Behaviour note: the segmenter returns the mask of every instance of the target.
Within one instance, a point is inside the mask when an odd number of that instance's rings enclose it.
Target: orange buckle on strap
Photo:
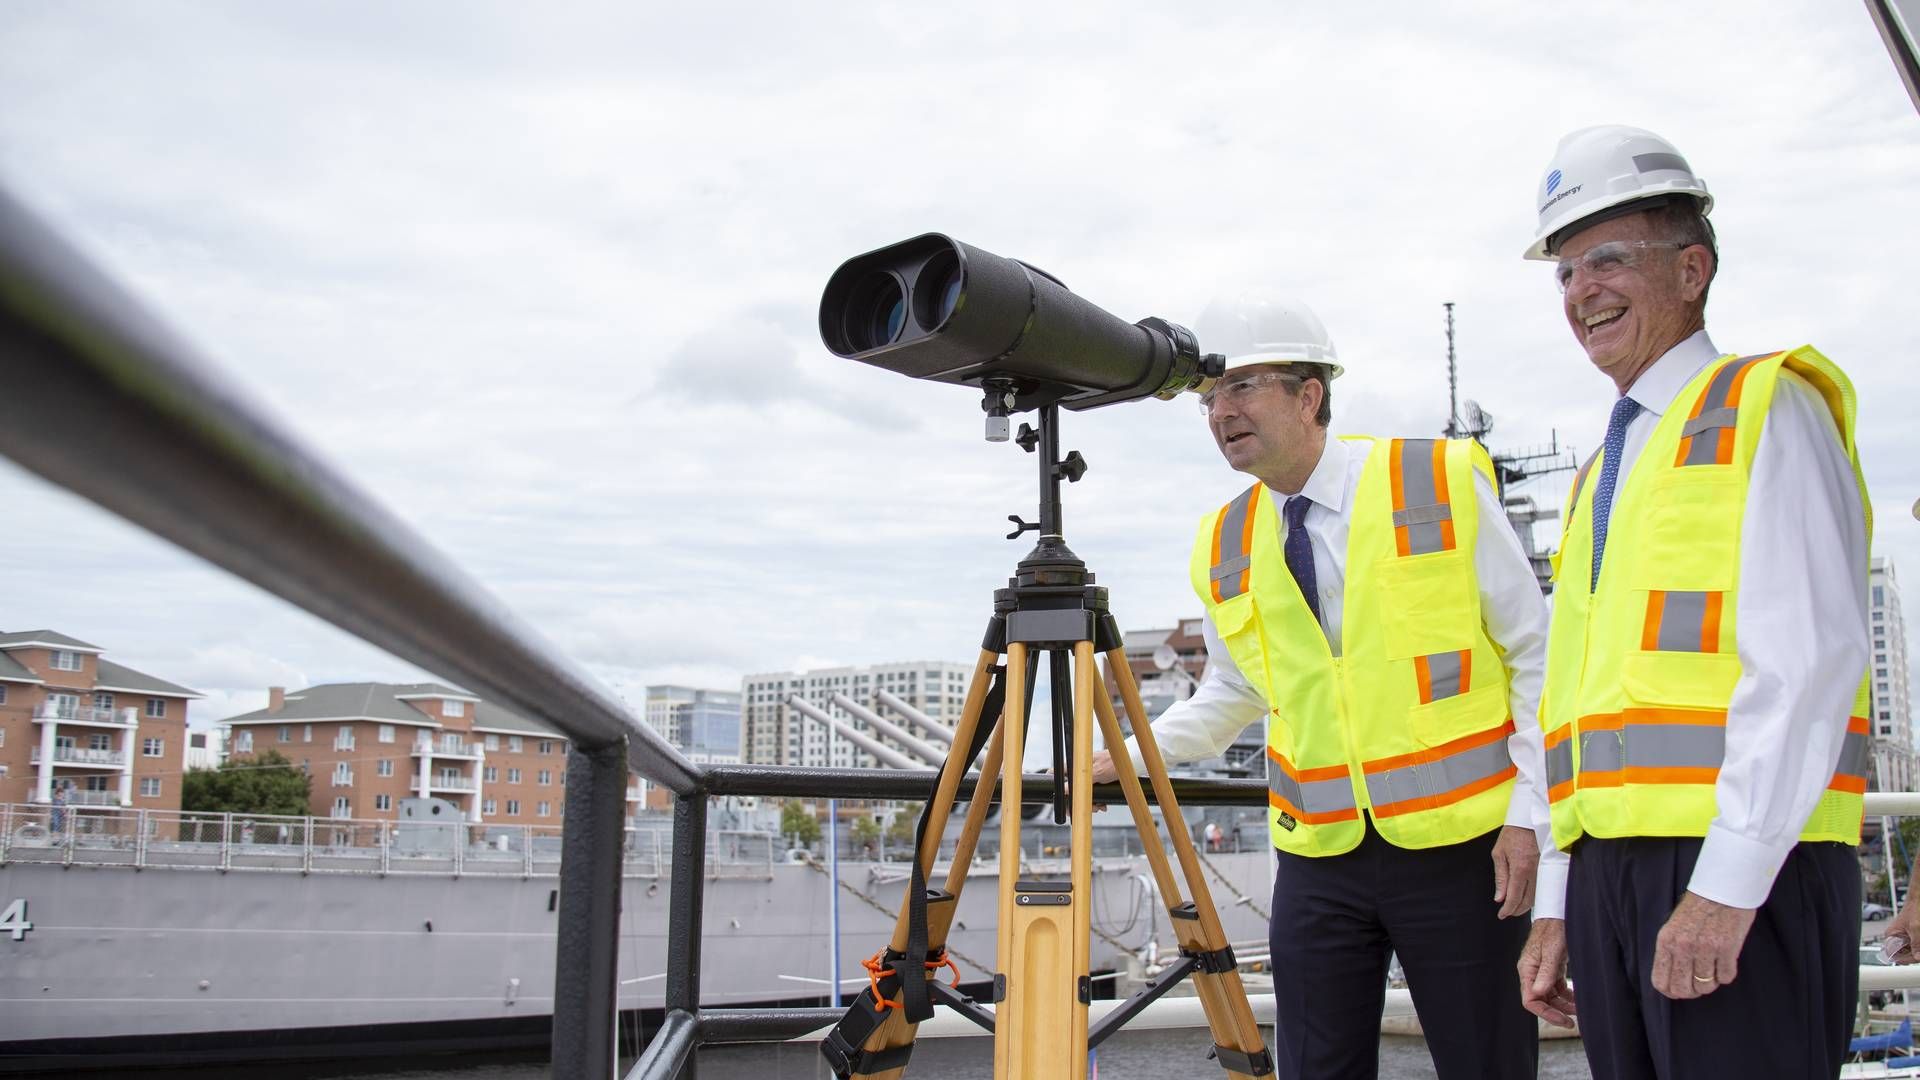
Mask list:
[[[877,1011],[905,1008],[903,1004],[892,1000],[882,994],[879,984],[882,979],[893,974],[893,968],[883,961],[886,949],[882,949],[869,958],[861,962],[869,975],[870,987]],[[950,986],[957,987],[962,979],[957,966],[943,949],[938,960],[924,961],[924,967],[930,974],[943,968],[950,969],[953,974]]]

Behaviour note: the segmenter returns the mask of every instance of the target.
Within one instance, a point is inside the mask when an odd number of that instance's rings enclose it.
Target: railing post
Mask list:
[[[136,869],[144,869],[147,846],[147,833],[150,811],[143,809],[137,811],[135,820],[136,834],[134,857],[134,865]]]
[[[667,974],[663,1004],[669,1016],[678,1011],[698,1018],[700,996],[699,985],[703,923],[703,896],[705,883],[707,799],[703,793],[675,796],[673,860],[669,899],[669,923],[667,949]],[[680,1080],[697,1080],[697,1050],[681,1069]]]
[[[533,875],[533,853],[532,844],[534,836],[531,826],[523,826],[523,879],[530,879]]]
[[[14,804],[8,803],[0,810],[0,865],[4,865],[9,859],[14,831],[13,821],[14,813]]]
[[[232,813],[221,814],[220,823],[220,843],[219,866],[220,871],[224,873],[230,869],[232,824]]]
[[[380,873],[382,877],[388,876],[390,872],[391,840],[392,825],[388,821],[382,820],[379,825],[380,847]]]
[[[585,753],[574,743],[568,756],[557,935],[551,1073],[555,1080],[606,1080],[617,1067],[618,945],[624,800],[627,777],[627,749],[624,740]]]

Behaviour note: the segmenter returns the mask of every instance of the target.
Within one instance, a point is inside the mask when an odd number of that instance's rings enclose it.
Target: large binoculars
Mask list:
[[[932,232],[846,260],[830,278],[822,296],[819,317],[823,342],[837,355],[921,379],[969,385],[1012,395],[1013,411],[1057,404],[1076,411],[1149,397],[1169,399],[1186,390],[1203,390],[1222,373],[1222,357],[1202,354],[1190,330],[1155,317],[1131,324],[1084,300],[1046,272]]]

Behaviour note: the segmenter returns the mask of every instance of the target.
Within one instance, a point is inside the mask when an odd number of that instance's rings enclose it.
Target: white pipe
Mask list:
[[[912,706],[890,691],[884,689],[880,689],[875,692],[878,699],[899,713],[904,718],[923,730],[929,736],[945,745],[951,745],[953,741],[952,730]]]
[[[791,695],[788,704],[802,713],[842,735],[870,753],[883,764],[892,768],[909,769],[925,768],[924,764],[917,762],[858,731],[796,695]]]
[[[1920,816],[1920,793],[1902,792],[1870,792],[1865,793],[1865,815]]]
[[[857,719],[865,721],[885,735],[894,739],[908,752],[934,767],[938,767],[944,762],[945,752],[918,739],[899,726],[883,718],[842,693],[834,693],[830,699]]]

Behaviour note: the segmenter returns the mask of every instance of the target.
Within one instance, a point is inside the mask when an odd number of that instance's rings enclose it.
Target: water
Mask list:
[[[1213,1077],[1225,1075],[1206,1055],[1210,1040],[1204,1029],[1119,1032],[1102,1045],[1097,1061],[1099,1080],[1163,1080],[1171,1076]],[[335,1066],[308,1069],[276,1067],[270,1073],[283,1080],[547,1080],[546,1064],[534,1059],[503,1060],[496,1054],[419,1063],[411,1068]],[[718,1047],[700,1053],[700,1080],[833,1080],[813,1043]],[[907,1080],[992,1080],[992,1042],[986,1038],[930,1038],[917,1042]],[[1382,1036],[1380,1080],[1431,1080],[1436,1077],[1423,1040],[1408,1036]],[[1578,1039],[1553,1039],[1541,1042],[1540,1080],[1592,1080]],[[261,1071],[200,1070],[194,1073],[196,1080],[232,1080],[263,1075]],[[152,1072],[144,1075],[153,1080],[185,1074]]]

